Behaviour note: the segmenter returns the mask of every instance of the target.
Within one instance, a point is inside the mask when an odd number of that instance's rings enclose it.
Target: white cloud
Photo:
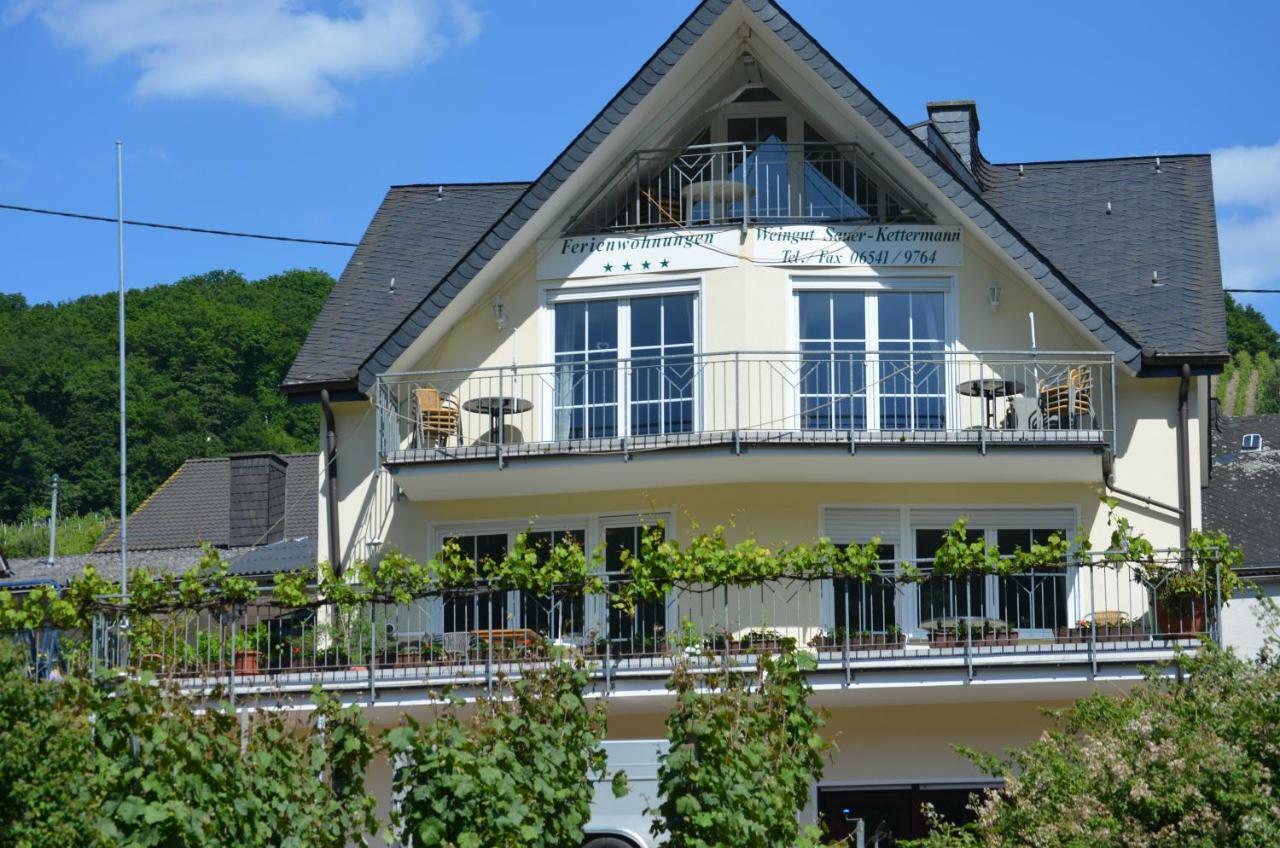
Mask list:
[[[1236,146],[1213,152],[1213,171],[1224,279],[1227,288],[1280,287],[1280,142],[1267,146]]]
[[[134,90],[139,97],[176,98],[220,97],[240,100],[300,115],[328,115],[343,102],[340,84],[377,75],[394,74],[439,57],[452,44],[469,42],[479,34],[482,20],[468,0],[343,0],[340,10],[322,8],[316,0],[19,0],[10,4],[6,18],[10,24],[34,17],[68,45],[84,52],[92,63],[132,62],[139,71]]]

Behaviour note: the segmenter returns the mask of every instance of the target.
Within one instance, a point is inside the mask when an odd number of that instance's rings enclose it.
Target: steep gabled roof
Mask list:
[[[726,10],[738,2],[752,14],[917,169],[967,217],[1101,342],[1136,372],[1143,366],[1143,345],[1133,331],[1124,327],[1095,301],[1093,293],[1071,279],[1037,244],[1017,230],[982,193],[970,174],[960,175],[929,146],[927,129],[922,140],[891,113],[773,0],[703,0],[671,37],[540,176],[519,193],[508,209],[481,233],[455,264],[412,306],[352,372],[343,371],[344,386],[362,393],[406,350],[456,296],[515,235],[659,83]],[[324,345],[335,362],[344,356],[349,364],[374,332],[362,330],[357,334],[360,345],[344,349],[341,339],[308,340],[303,364],[313,362],[317,345]],[[295,365],[285,389],[298,388],[309,379]],[[328,336],[333,328],[318,325],[311,335]],[[357,322],[361,316],[353,314],[344,320]],[[381,268],[374,278],[388,276]],[[318,387],[323,378],[310,381]]]
[[[493,183],[489,184],[403,185],[390,188],[292,365],[282,388],[290,394],[321,386],[353,385],[359,368],[398,327],[412,309],[428,297],[441,280],[528,187],[529,183]]]
[[[983,197],[1061,271],[1146,349],[1148,363],[1171,356],[1226,354],[1225,315],[1210,160],[1207,155],[1161,157],[1158,169],[1154,157],[1000,165],[982,164],[978,170],[985,187]],[[1153,285],[1153,272],[1158,274],[1159,285]]]

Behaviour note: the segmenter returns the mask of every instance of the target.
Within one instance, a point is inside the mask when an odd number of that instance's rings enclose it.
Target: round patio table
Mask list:
[[[486,415],[490,418],[490,424],[486,440],[492,442],[494,434],[498,434],[501,420],[512,415],[523,413],[532,410],[534,404],[528,399],[512,396],[480,396],[465,401],[461,407],[466,411]]]
[[[955,386],[957,393],[965,396],[985,398],[986,404],[986,416],[988,429],[995,429],[995,402],[997,398],[1021,394],[1025,392],[1025,385],[1019,381],[996,378],[984,378],[964,381]]]

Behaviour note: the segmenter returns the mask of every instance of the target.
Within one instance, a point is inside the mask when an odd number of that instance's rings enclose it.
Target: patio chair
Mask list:
[[[437,447],[445,445],[450,437],[457,437],[458,444],[462,444],[462,434],[460,409],[455,399],[437,389],[425,387],[414,390],[420,437],[424,446]]]
[[[1039,393],[1039,405],[1045,428],[1053,429],[1077,429],[1085,422],[1092,426],[1092,407],[1091,396],[1093,385],[1093,374],[1087,367],[1070,367],[1059,380],[1041,386]]]

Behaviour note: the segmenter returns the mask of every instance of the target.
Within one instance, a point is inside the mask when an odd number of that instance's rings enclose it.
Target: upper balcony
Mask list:
[[[771,135],[764,141],[696,144],[681,148],[641,150],[632,155],[607,187],[598,193],[567,229],[571,234],[597,232],[735,225],[824,223],[926,223],[921,207],[882,173],[872,171],[855,144],[822,142],[786,143]]]
[[[1055,473],[1044,463],[1061,462],[1063,473],[1097,475],[1094,465],[1078,462],[1079,450],[1098,450],[1114,444],[1116,422],[1115,365],[1111,354],[1076,352],[973,352],[829,349],[782,352],[668,353],[625,359],[572,355],[553,363],[383,375],[375,388],[379,461],[409,477],[469,470],[451,480],[449,497],[484,496],[497,491],[467,488],[483,470],[493,473],[538,457],[539,479],[530,494],[591,489],[588,479],[557,480],[547,459],[559,459],[583,470],[592,456],[598,461],[646,459],[627,473],[637,485],[771,480],[779,473],[806,480],[850,480],[849,466],[831,462],[832,455],[856,455],[868,447],[861,471],[875,471],[875,462],[887,462],[884,479],[909,481],[911,472],[900,463],[903,451],[946,448],[987,467],[994,480],[1077,479],[1025,475],[1017,466]],[[716,470],[683,461],[666,467],[650,481],[640,470],[662,457],[688,459],[696,454],[739,466]],[[444,497],[442,487],[401,484],[412,498]],[[1020,462],[1009,448],[1040,448],[1039,463]],[[959,482],[985,479],[972,467],[955,470]],[[948,471],[930,462],[924,482],[944,479]]]

